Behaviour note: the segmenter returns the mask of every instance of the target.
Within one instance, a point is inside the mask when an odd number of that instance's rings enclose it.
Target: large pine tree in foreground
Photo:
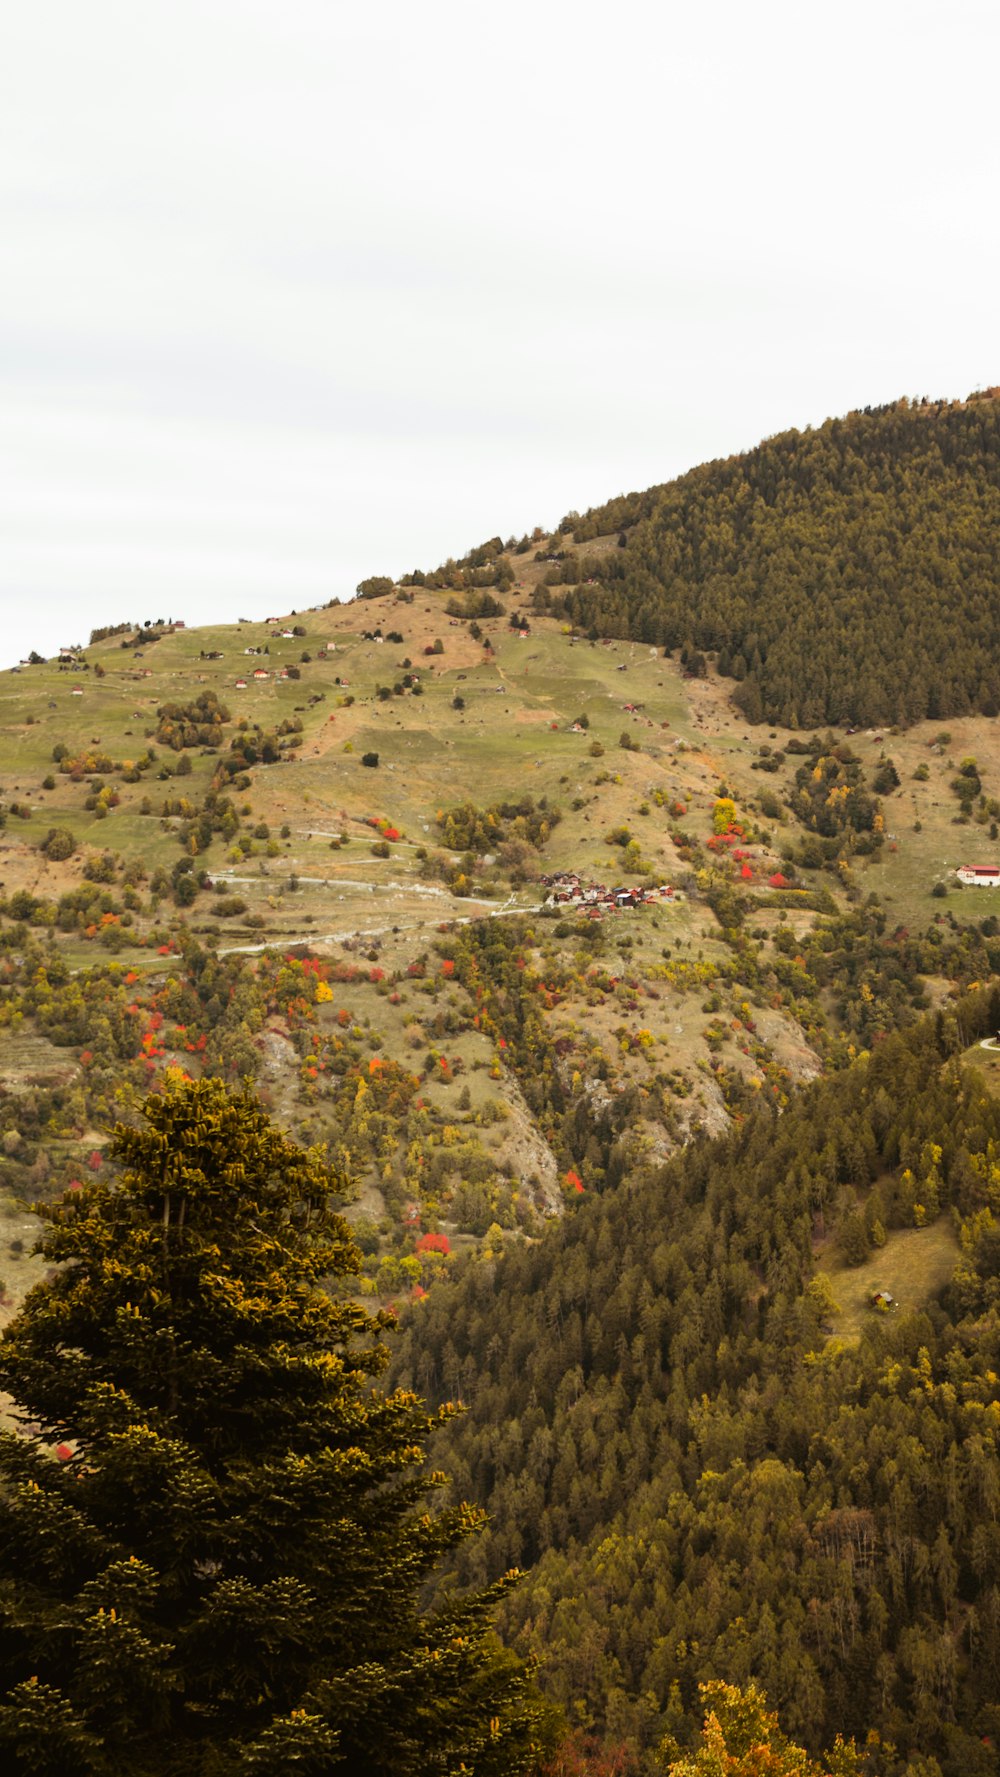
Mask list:
[[[438,1558],[479,1526],[470,1507],[428,1513],[422,1443],[433,1424],[411,1393],[378,1394],[371,1381],[385,1367],[384,1320],[336,1296],[336,1283],[359,1268],[348,1225],[327,1207],[333,1181],[325,1166],[276,1131],[254,1099],[201,1080],[149,1098],[143,1128],[118,1127],[112,1150],[123,1170],[113,1184],[96,1183],[48,1209],[43,1251],[57,1270],[32,1293],[0,1343],[0,1378],[29,1424],[0,1436],[0,1768],[8,1772],[253,1774],[514,1773],[530,1764],[533,1712],[520,1668],[492,1646],[485,1627],[493,1593],[422,1613],[421,1588]],[[75,1453],[60,1465],[49,1452],[60,1440]]]

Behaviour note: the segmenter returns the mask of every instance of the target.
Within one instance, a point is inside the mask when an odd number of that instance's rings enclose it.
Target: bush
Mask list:
[[[361,762],[362,765],[369,768],[376,768],[379,764],[379,754],[376,752],[367,752],[362,755]]]
[[[72,833],[67,828],[59,827],[49,829],[45,837],[39,844],[39,850],[51,861],[64,861],[73,855],[77,847],[77,843]]]
[[[113,853],[106,851],[102,853],[90,853],[84,865],[82,874],[87,881],[102,884],[114,883],[117,873],[117,859]]]

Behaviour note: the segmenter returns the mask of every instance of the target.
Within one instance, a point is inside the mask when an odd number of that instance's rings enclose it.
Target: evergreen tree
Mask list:
[[[22,1411],[24,1430],[0,1435],[0,1763],[5,1771],[111,1773],[308,1773],[518,1772],[528,1760],[535,1718],[521,1667],[491,1646],[484,1623],[497,1590],[421,1612],[420,1589],[438,1558],[479,1528],[482,1515],[463,1505],[431,1515],[423,1502],[443,1477],[424,1472],[422,1443],[433,1423],[410,1392],[378,1393],[371,1384],[386,1364],[386,1315],[369,1316],[344,1289],[360,1263],[347,1224],[327,1207],[335,1181],[324,1164],[276,1131],[254,1098],[206,1080],[176,1084],[145,1103],[145,1128],[118,1126],[111,1151],[124,1168],[115,1183],[95,1183],[47,1209],[43,1251],[57,1270],[31,1293],[0,1344],[0,1379]],[[46,1447],[63,1442],[62,1463]]]

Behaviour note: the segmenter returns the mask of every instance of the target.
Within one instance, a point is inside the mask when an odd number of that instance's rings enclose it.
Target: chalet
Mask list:
[[[247,689],[247,680],[244,678],[238,678],[235,682],[235,689]]]
[[[76,696],[83,696],[83,688],[80,686],[74,686],[71,691],[71,695]]]
[[[260,668],[256,668],[253,674],[254,681],[263,681],[269,678],[269,673],[266,669]]]
[[[888,1290],[881,1289],[873,1293],[870,1299],[872,1307],[884,1311],[891,1309],[894,1305],[894,1298]]]
[[[282,639],[294,639],[294,631],[290,629],[284,629],[280,632]]]
[[[967,886],[990,887],[1000,886],[1000,866],[974,866],[962,865],[956,872],[958,879]]]

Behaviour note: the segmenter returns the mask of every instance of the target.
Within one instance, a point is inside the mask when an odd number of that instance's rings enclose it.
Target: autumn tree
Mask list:
[[[42,1212],[49,1224],[40,1245],[54,1272],[32,1292],[0,1343],[0,1380],[20,1407],[21,1431],[0,1433],[0,1763],[5,1771],[149,1774],[322,1773],[509,1773],[525,1768],[535,1719],[520,1666],[490,1646],[485,1622],[497,1590],[422,1608],[422,1585],[441,1556],[479,1528],[482,1515],[463,1504],[431,1514],[425,1499],[443,1478],[423,1469],[423,1443],[435,1422],[411,1393],[372,1387],[386,1363],[386,1315],[368,1316],[347,1294],[360,1262],[346,1223],[327,1206],[336,1183],[325,1164],[275,1130],[254,1098],[205,1080],[175,1084],[146,1101],[143,1127],[117,1126],[111,1150],[121,1175],[73,1192]]]
[[[698,1686],[706,1712],[700,1746],[693,1754],[673,1757],[666,1766],[667,1777],[851,1777],[860,1770],[855,1747],[838,1739],[831,1753],[817,1762],[783,1733],[776,1714],[768,1709],[766,1697],[754,1683],[742,1689],[719,1680]]]

